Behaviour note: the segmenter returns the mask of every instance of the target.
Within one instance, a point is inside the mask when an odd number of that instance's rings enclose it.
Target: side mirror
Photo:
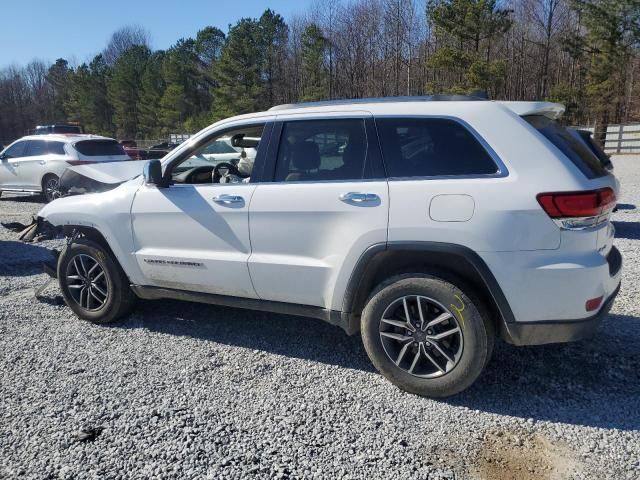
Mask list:
[[[5,162],[8,160],[8,156],[5,153],[1,153],[0,156],[0,161]]]
[[[147,185],[163,186],[163,182],[161,162],[157,159],[153,159],[147,161],[144,166],[143,171],[143,177]]]

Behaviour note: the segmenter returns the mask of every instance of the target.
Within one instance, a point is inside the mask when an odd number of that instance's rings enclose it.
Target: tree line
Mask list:
[[[640,0],[322,0],[288,21],[269,8],[258,18],[241,18],[225,32],[207,25],[193,38],[182,38],[166,50],[151,50],[146,32],[140,26],[125,27],[114,33],[105,49],[88,62],[73,67],[62,57],[50,65],[36,59],[25,66],[10,66],[0,70],[0,142],[18,138],[35,125],[65,121],[81,123],[88,132],[123,138],[159,138],[171,133],[193,133],[219,119],[232,115],[267,109],[275,104],[329,99],[408,95],[486,93],[491,99],[559,101],[567,105],[566,123],[595,125],[598,134],[606,124],[640,121]]]

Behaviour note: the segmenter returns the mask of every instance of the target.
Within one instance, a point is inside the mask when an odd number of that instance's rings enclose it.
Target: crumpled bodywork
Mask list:
[[[135,162],[125,161],[123,162],[115,162],[95,163],[71,167],[67,168],[60,178],[59,184],[61,192],[63,196],[90,193],[96,193],[108,191],[113,189],[124,182],[129,180],[141,174],[145,162]]]

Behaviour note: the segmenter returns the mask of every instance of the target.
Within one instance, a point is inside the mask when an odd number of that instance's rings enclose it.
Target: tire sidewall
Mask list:
[[[472,384],[481,373],[491,352],[491,346],[488,329],[479,310],[465,293],[458,287],[442,279],[426,275],[411,274],[397,277],[384,284],[374,293],[363,311],[361,328],[364,346],[374,366],[393,383],[403,389],[412,393],[433,397],[450,396],[463,390]],[[419,295],[431,298],[445,306],[456,318],[461,329],[463,338],[463,350],[458,363],[453,369],[440,377],[428,378],[421,378],[410,374],[395,365],[385,352],[379,333],[380,320],[387,307],[394,301],[408,295]]]
[[[42,184],[42,194],[44,197],[47,203],[49,203],[56,199],[54,198],[50,198],[47,192],[46,186],[47,182],[51,179],[56,179],[58,183],[58,190],[59,188],[59,178],[57,175],[53,174],[48,174],[43,177]]]
[[[107,324],[115,320],[119,310],[121,299],[120,291],[122,287],[118,270],[110,254],[98,245],[86,240],[80,239],[65,248],[59,259],[57,273],[62,294],[66,303],[79,318],[98,324]],[[66,273],[69,263],[79,254],[88,255],[100,264],[106,275],[109,289],[106,303],[99,309],[95,311],[89,311],[78,305],[71,295],[66,280]]]

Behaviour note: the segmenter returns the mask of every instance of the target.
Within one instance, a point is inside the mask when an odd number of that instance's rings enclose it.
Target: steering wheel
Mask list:
[[[237,167],[231,163],[225,162],[221,162],[214,167],[212,174],[212,183],[220,183],[220,179],[224,176],[231,174],[236,175],[239,173]]]

